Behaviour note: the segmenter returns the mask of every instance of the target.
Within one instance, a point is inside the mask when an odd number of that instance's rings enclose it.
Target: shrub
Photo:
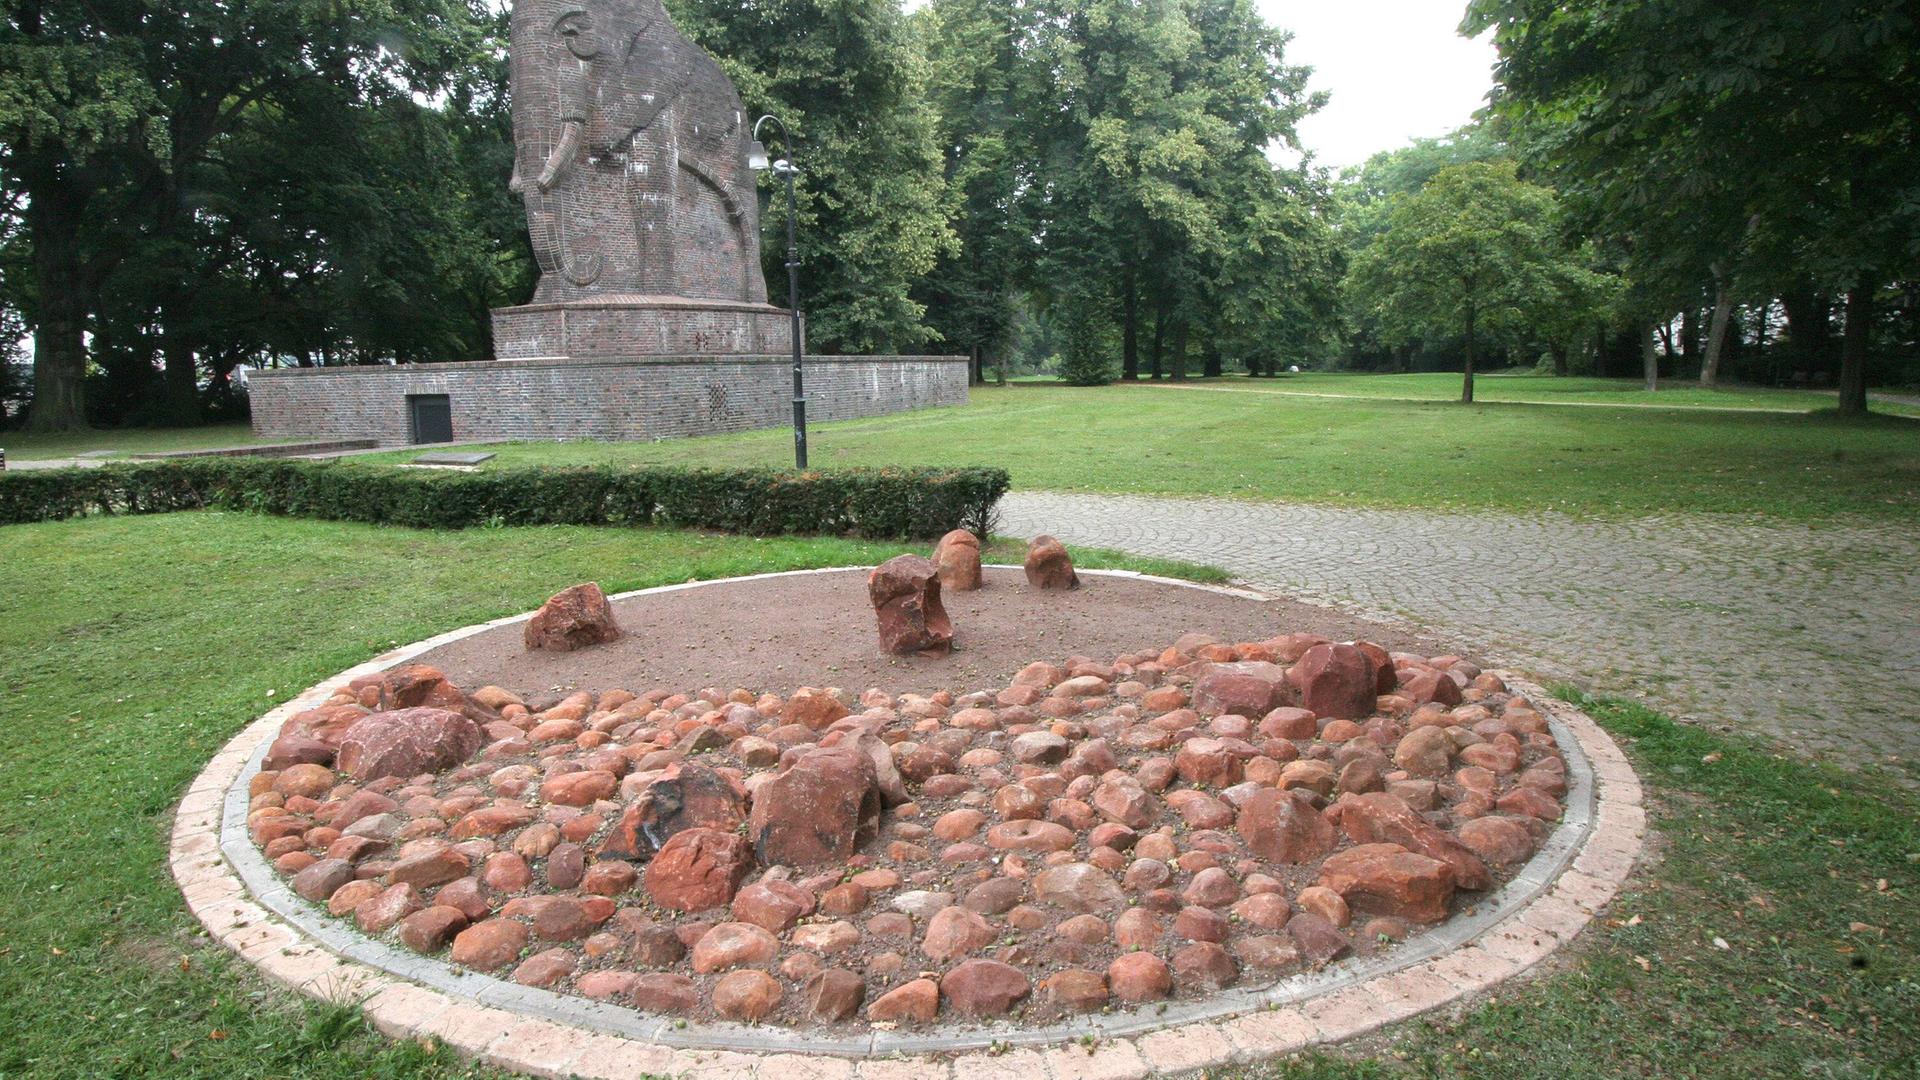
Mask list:
[[[0,524],[58,520],[90,513],[157,513],[213,506],[279,515],[445,529],[490,525],[670,525],[758,535],[793,533],[852,535],[876,539],[928,539],[958,527],[983,531],[1010,482],[1005,471],[997,468],[905,468],[826,470],[631,468],[527,468],[461,473],[262,459],[205,457],[173,462],[0,473]]]

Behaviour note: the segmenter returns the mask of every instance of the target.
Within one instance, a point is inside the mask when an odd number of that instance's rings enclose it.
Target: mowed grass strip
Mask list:
[[[1018,385],[974,388],[969,405],[813,426],[810,430],[810,463],[817,467],[999,463],[1010,470],[1016,492],[1039,490],[1244,498],[1374,507],[1565,513],[1609,517],[1684,512],[1723,512],[1802,520],[1845,514],[1920,518],[1920,422],[1886,417],[1852,421],[1817,415],[1357,400],[1119,385],[1099,388]],[[484,467],[613,463],[784,467],[791,464],[791,434],[781,429],[646,443],[512,443],[489,447],[497,456]],[[420,453],[416,450],[347,459],[354,463],[398,463]]]
[[[510,529],[436,533],[210,512],[0,528],[0,692],[7,732],[0,754],[0,1031],[0,1077],[433,1077],[494,1075],[431,1047],[382,1040],[351,1011],[314,1007],[264,983],[199,934],[166,873],[165,846],[173,805],[215,749],[271,703],[394,644],[532,606],[561,586],[593,578],[612,590],[729,574],[877,561],[898,546],[812,539],[755,540],[659,530]],[[1262,1066],[1246,1076],[1910,1076],[1920,1057],[1920,974],[1911,909],[1920,877],[1920,801],[1881,777],[1795,762],[1619,702],[1583,702],[1621,740],[1649,786],[1657,857],[1552,975],[1509,988],[1458,1017],[1404,1024],[1387,1038]],[[1212,576],[1182,565],[1131,563],[1142,570]],[[1128,560],[1077,550],[1083,566]]]

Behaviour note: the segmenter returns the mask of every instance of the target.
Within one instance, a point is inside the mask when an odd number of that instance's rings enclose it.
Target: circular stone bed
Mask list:
[[[475,971],[660,1016],[778,1023],[835,1033],[1015,1021],[1024,1026],[1204,999],[1230,988],[1262,987],[1352,955],[1371,954],[1479,903],[1538,851],[1561,812],[1568,771],[1544,716],[1493,674],[1379,627],[1304,606],[1127,577],[1090,575],[1075,593],[1032,591],[1014,573],[990,570],[985,590],[948,596],[957,649],[947,658],[885,658],[875,651],[862,571],[791,575],[648,593],[615,601],[625,638],[581,653],[526,653],[517,622],[474,634],[347,685],[287,721],[248,788],[246,829],[296,893],[364,932]]]

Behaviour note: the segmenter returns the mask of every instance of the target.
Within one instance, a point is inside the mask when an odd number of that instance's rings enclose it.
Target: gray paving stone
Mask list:
[[[1894,522],[1803,523],[1695,513],[1595,522],[1549,512],[1523,514],[1360,509],[1229,500],[1018,492],[1003,500],[1001,530],[1020,537],[1049,532],[1065,541],[1212,564],[1257,587],[1432,631],[1470,647],[1488,660],[1647,702],[1687,720],[1754,733],[1813,754],[1920,768],[1920,533]]]

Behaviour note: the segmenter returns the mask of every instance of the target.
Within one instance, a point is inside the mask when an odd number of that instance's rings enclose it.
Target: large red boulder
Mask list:
[[[1366,653],[1352,645],[1328,643],[1315,646],[1307,651],[1289,672],[1289,679],[1299,689],[1302,706],[1323,718],[1356,719],[1371,715],[1375,709],[1378,679],[1373,660]]]
[[[887,561],[870,572],[868,580],[869,597],[876,614],[881,648],[891,655],[910,655],[916,653],[944,654],[950,650],[953,634],[951,622],[941,602],[939,571],[931,560],[915,555],[901,555]]]
[[[934,548],[933,561],[937,568],[941,587],[948,591],[971,591],[981,588],[982,581],[980,541],[970,530],[956,529],[943,536]]]
[[[463,714],[439,708],[418,707],[371,714],[355,723],[342,738],[337,760],[338,768],[360,783],[386,776],[410,777],[421,773],[436,772],[468,760],[485,742],[481,729]]]
[[[1263,717],[1274,709],[1292,704],[1292,692],[1287,680],[1286,668],[1266,661],[1238,661],[1207,664],[1194,679],[1190,708],[1204,716],[1235,715],[1250,717]]]
[[[752,864],[752,852],[746,841],[734,833],[704,828],[691,828],[670,838],[648,865],[644,878],[645,889],[654,901],[664,907],[681,911],[702,911],[727,906]]]
[[[1241,805],[1235,826],[1250,849],[1261,858],[1273,863],[1296,864],[1312,862],[1331,851],[1337,839],[1336,830],[1301,791],[1263,788]]]
[[[1343,799],[1340,809],[1340,826],[1358,844],[1390,843],[1448,864],[1453,871],[1455,883],[1462,888],[1478,890],[1490,887],[1493,880],[1484,862],[1459,839],[1434,826],[1398,796],[1384,792],[1372,792]]]
[[[1067,549],[1060,541],[1048,534],[1032,538],[1025,558],[1024,571],[1030,585],[1044,589],[1071,589],[1078,587],[1079,581]]]
[[[1353,910],[1401,918],[1412,922],[1433,923],[1447,918],[1447,904],[1455,888],[1454,872],[1448,864],[1407,850],[1396,843],[1361,844],[1328,857],[1321,867],[1319,883],[1339,894]]]
[[[549,598],[526,624],[523,637],[527,651],[542,650],[560,652],[571,651],[616,640],[622,635],[606,596],[597,584],[589,582],[571,587]]]
[[[782,772],[761,783],[753,793],[747,831],[763,865],[811,866],[844,864],[862,838],[877,834],[883,799],[874,779],[872,761],[856,746],[844,743],[810,750]]]
[[[634,801],[630,803],[596,850],[597,856],[638,860],[646,859],[666,844],[673,836],[690,828],[705,828],[731,833],[744,819],[744,798],[731,780],[698,762],[684,761],[669,765],[661,774],[642,787]]]

